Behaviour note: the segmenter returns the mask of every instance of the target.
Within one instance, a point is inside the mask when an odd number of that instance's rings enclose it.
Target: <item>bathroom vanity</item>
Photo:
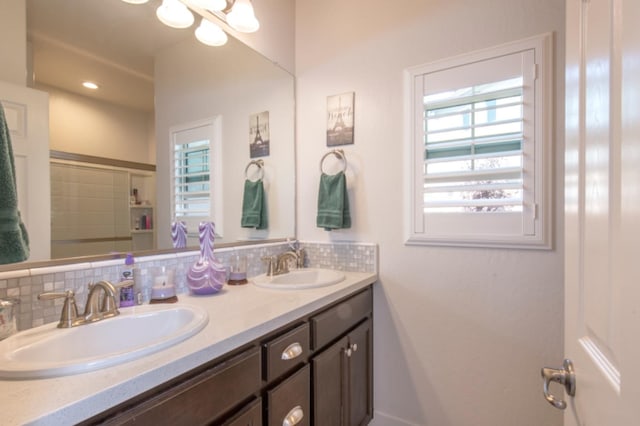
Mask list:
[[[372,391],[372,286],[376,279],[376,274],[348,272],[344,281],[327,287],[302,290],[281,290],[260,288],[252,284],[226,288],[221,294],[209,297],[180,296],[180,302],[201,306],[209,312],[209,323],[200,333],[173,347],[134,361],[87,373],[49,379],[0,381],[0,390],[4,392],[7,410],[3,412],[5,424],[21,424],[33,422],[37,424],[149,424],[300,425],[367,425],[373,414]]]

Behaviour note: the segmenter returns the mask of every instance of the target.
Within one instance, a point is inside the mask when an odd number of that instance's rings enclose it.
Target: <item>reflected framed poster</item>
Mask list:
[[[265,111],[250,116],[249,130],[250,158],[268,156],[270,152],[269,135],[269,111]]]

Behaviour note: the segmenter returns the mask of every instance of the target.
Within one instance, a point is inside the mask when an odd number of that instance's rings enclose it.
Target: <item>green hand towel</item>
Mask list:
[[[348,195],[346,187],[346,176],[342,171],[334,175],[328,175],[322,172],[320,183],[318,199],[317,226],[328,230],[346,228],[351,228],[351,221],[349,207]]]
[[[266,203],[266,199],[262,180],[253,181],[245,180],[242,210],[241,225],[242,227],[247,228],[266,229],[268,226]]]
[[[0,105],[0,264],[14,263],[26,260],[29,256],[29,243],[27,231],[20,217],[18,206],[14,159],[9,130],[1,103]]]

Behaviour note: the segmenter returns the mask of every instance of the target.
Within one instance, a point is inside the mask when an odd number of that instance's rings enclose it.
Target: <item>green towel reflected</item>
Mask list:
[[[262,180],[253,181],[245,180],[243,200],[242,211],[241,226],[247,228],[266,229],[268,226],[266,203],[266,198]]]
[[[16,184],[14,159],[9,130],[1,103],[0,105],[0,264],[14,263],[26,260],[29,256],[29,241],[27,231],[21,219],[18,209],[17,189]]]
[[[328,175],[322,172],[320,183],[318,199],[317,226],[328,230],[346,228],[351,228],[351,221],[349,207],[348,195],[346,187],[346,176],[342,171],[334,175]]]

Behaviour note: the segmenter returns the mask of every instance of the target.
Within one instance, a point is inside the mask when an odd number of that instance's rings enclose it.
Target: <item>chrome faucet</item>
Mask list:
[[[296,268],[298,264],[298,254],[294,251],[288,251],[278,255],[276,263],[275,274],[276,275],[284,274],[289,272],[289,259],[293,259],[296,263]]]
[[[293,249],[282,253],[277,256],[268,256],[262,257],[262,260],[266,262],[267,268],[266,276],[274,276],[284,274],[289,272],[289,260],[294,258],[296,267],[297,269],[305,267],[305,259],[306,253],[304,249]]]
[[[119,314],[116,298],[117,292],[113,284],[107,281],[100,281],[93,285],[90,289],[85,307],[85,311],[83,317],[85,323],[97,321],[115,316]],[[103,290],[103,297],[100,299],[100,290]]]
[[[38,295],[38,300],[50,300],[60,298],[65,298],[60,320],[57,327],[60,328],[68,328],[86,324],[119,315],[116,299],[116,289],[109,281],[101,281],[89,287],[90,289],[84,311],[83,316],[78,315],[77,305],[75,299],[75,293],[71,290],[60,292],[42,293]]]

